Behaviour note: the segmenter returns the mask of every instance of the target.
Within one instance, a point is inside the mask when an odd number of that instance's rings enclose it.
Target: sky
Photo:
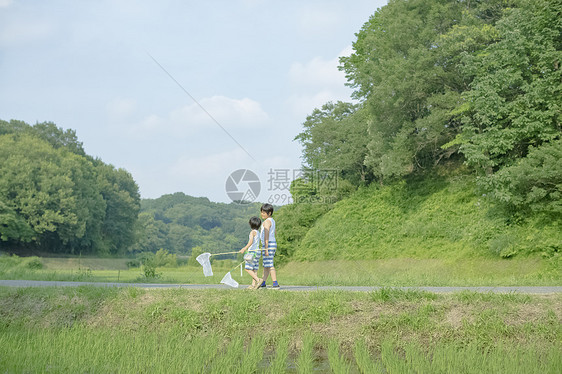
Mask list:
[[[78,1],[0,0],[0,120],[18,119],[31,124],[49,121],[62,128],[75,130],[87,154],[130,172],[138,185],[142,198],[153,198],[176,192],[207,197],[212,201],[230,203],[233,189],[244,192],[256,184],[248,180],[249,173],[236,173],[234,179],[228,177],[237,170],[251,170],[260,183],[255,201],[285,204],[290,196],[286,188],[301,167],[301,146],[293,138],[302,131],[302,124],[313,110],[330,101],[351,101],[352,88],[346,86],[345,74],[338,70],[338,57],[351,54],[355,35],[374,12],[386,4],[387,0],[329,0],[295,1],[251,0],[197,1],[163,0],[122,0]]]

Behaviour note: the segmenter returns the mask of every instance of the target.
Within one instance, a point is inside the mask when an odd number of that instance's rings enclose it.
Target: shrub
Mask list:
[[[143,265],[143,271],[141,275],[145,278],[150,279],[156,279],[161,277],[162,275],[161,273],[157,273],[156,271],[156,267],[153,262],[149,261]]]
[[[530,212],[539,212],[549,214],[558,218],[562,217],[562,164],[560,160],[562,156],[562,138],[537,148],[531,147],[528,155],[513,166],[507,167],[481,182],[485,188],[492,192],[492,197],[496,200],[522,215],[526,215]]]
[[[34,270],[41,269],[43,268],[43,264],[39,258],[37,257],[32,257],[27,260],[27,264],[26,264],[28,268]]]
[[[177,267],[178,263],[176,254],[171,254],[166,250],[161,248],[161,249],[157,251],[153,258],[155,266],[164,267]]]
[[[191,256],[189,258],[187,264],[189,266],[200,266],[196,259],[196,257],[203,253],[203,249],[201,247],[197,246],[197,247],[192,248]]]
[[[131,260],[126,263],[128,269],[129,268],[135,268],[140,267],[140,261],[135,259],[136,260]]]

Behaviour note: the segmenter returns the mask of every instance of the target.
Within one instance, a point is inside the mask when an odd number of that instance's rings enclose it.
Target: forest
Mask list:
[[[515,0],[466,1],[427,0],[393,0],[373,14],[356,35],[351,56],[340,58],[340,67],[354,91],[353,102],[329,102],[313,111],[303,123],[303,130],[294,138],[303,146],[304,167],[311,169],[336,169],[340,170],[339,195],[350,196],[336,205],[297,203],[327,192],[317,188],[312,177],[294,181],[291,192],[296,203],[282,208],[277,217],[280,229],[279,249],[293,259],[375,258],[406,255],[428,257],[470,250],[473,257],[484,250],[508,258],[519,253],[541,253],[550,259],[562,250],[561,224],[562,220],[562,141],[561,111],[562,97],[561,51],[562,43],[562,2],[557,0],[520,1]]]
[[[560,166],[558,162],[561,150],[561,53],[562,39],[561,2],[554,0],[525,1],[511,0],[472,1],[418,0],[409,1],[395,0],[378,10],[356,35],[352,56],[341,58],[340,69],[345,72],[349,86],[355,89],[353,97],[358,103],[327,103],[307,117],[302,132],[294,138],[302,144],[305,166],[312,168],[338,168],[345,180],[356,186],[377,182],[382,184],[414,173],[426,171],[448,159],[461,160],[481,179],[481,183],[500,201],[519,211],[529,210],[560,214]]]
[[[52,123],[38,123],[32,126],[20,121],[0,122],[0,248],[11,249],[30,249],[48,253],[72,254],[127,255],[142,252],[157,252],[160,248],[172,253],[189,255],[195,246],[200,250],[215,251],[227,248],[231,250],[244,246],[248,217],[259,214],[259,204],[226,204],[210,202],[207,198],[197,198],[178,193],[162,196],[157,199],[141,199],[136,182],[126,170],[116,168],[86,154],[74,131],[61,129]]]
[[[432,180],[437,170],[452,169],[469,179],[465,184],[475,186],[471,191],[499,211],[508,230],[527,221],[560,222],[562,217],[562,127],[561,123],[562,85],[562,2],[558,0],[391,0],[376,11],[356,34],[351,55],[340,59],[340,67],[354,91],[351,102],[329,102],[313,111],[303,122],[301,131],[294,139],[302,145],[303,167],[310,169],[337,169],[340,175],[338,198],[343,199],[368,186],[387,186],[417,178]],[[257,205],[219,204],[178,193],[141,201],[136,183],[128,172],[86,155],[73,130],[63,130],[48,122],[31,125],[13,120],[0,122],[0,247],[37,247],[47,252],[109,254],[119,254],[166,249],[173,253],[190,253],[196,246],[210,251],[223,246],[243,245],[248,216],[257,214]],[[299,203],[299,199],[324,194],[310,179],[303,178],[293,182],[291,192],[296,203],[282,207],[276,215],[283,233],[279,243],[281,252],[288,256],[319,218],[332,210],[334,204]]]

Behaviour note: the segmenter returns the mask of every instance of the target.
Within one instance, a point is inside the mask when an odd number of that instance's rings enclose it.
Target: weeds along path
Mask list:
[[[0,286],[17,287],[71,287],[88,286],[111,287],[134,287],[150,289],[182,288],[187,289],[230,289],[232,288],[224,285],[208,284],[160,284],[138,283],[115,283],[93,282],[57,281],[6,280],[0,280]],[[562,286],[504,286],[484,287],[389,287],[404,290],[417,290],[435,293],[447,293],[467,291],[487,293],[513,293],[536,294],[543,294],[562,293]],[[363,292],[376,291],[386,287],[376,286],[371,287],[367,286],[284,286],[278,291],[304,291],[333,290]],[[258,292],[279,292],[276,290],[267,290],[258,290]],[[240,286],[241,290],[247,286]]]

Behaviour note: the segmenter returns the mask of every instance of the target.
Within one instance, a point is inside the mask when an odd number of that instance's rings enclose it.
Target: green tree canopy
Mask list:
[[[464,104],[458,108],[462,116],[462,130],[456,141],[469,164],[490,174],[502,165],[510,165],[528,154],[529,148],[551,142],[560,137],[562,129],[561,123],[562,95],[562,70],[560,64],[562,60],[562,2],[548,0],[522,1],[520,7],[505,10],[504,17],[495,25],[498,39],[477,54],[464,54],[462,61],[464,75],[472,79],[469,90],[463,93]]]
[[[82,146],[72,130],[63,131],[51,123],[42,123],[32,126],[20,121],[0,121],[0,240],[15,246],[33,246],[49,252],[72,252],[117,253],[127,251],[134,241],[134,228],[137,218],[140,199],[137,186],[129,173],[85,155]]]

